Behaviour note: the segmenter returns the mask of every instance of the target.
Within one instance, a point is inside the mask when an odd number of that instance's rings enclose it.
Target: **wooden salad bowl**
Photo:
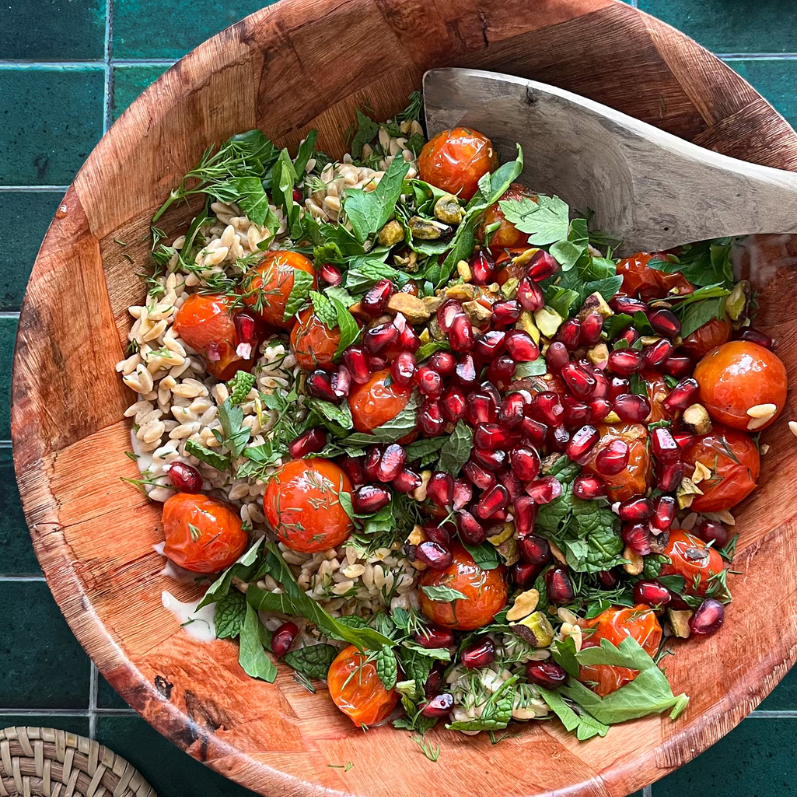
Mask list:
[[[336,709],[322,689],[312,695],[282,669],[274,686],[248,678],[237,664],[237,646],[229,641],[197,642],[160,605],[163,588],[183,599],[197,597],[199,589],[167,580],[152,545],[160,540],[160,509],[118,480],[139,475],[123,452],[129,448],[129,422],[122,415],[132,398],[113,367],[125,354],[129,304],[139,304],[146,290],[139,276],[148,260],[150,217],[207,146],[257,126],[279,144],[294,147],[310,128],[318,128],[320,148],[340,157],[355,107],[368,106],[377,119],[400,110],[428,67],[467,66],[541,80],[597,100],[701,145],[760,164],[797,171],[797,135],[760,95],[734,72],[691,40],[655,19],[615,0],[436,0],[290,0],[262,10],[219,34],[182,59],[131,105],[90,156],[62,201],[36,262],[21,313],[14,365],[12,423],[15,462],[26,515],[46,579],[77,638],[116,690],[155,727],[189,754],[263,795],[484,795],[626,795],[682,766],[729,731],[769,693],[797,658],[797,507],[794,500],[797,444],[786,423],[797,415],[794,391],[782,418],[762,436],[769,445],[758,489],[737,515],[740,539],[731,586],[735,598],[720,634],[679,646],[665,666],[674,691],[692,695],[688,708],[676,722],[657,715],[612,728],[607,737],[580,744],[555,722],[528,723],[494,746],[485,733],[475,739],[435,729],[430,741],[441,748],[437,764],[426,759],[407,733],[381,726],[364,734]],[[797,236],[755,239],[755,262],[741,264],[761,291],[760,326],[778,340],[778,354],[792,371],[797,363]],[[172,236],[185,224],[193,209],[184,206],[159,222]]]

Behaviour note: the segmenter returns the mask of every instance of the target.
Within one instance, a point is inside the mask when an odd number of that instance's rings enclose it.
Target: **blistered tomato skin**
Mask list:
[[[661,575],[681,575],[685,581],[685,593],[701,596],[705,595],[712,581],[724,568],[723,561],[719,553],[712,547],[707,547],[705,542],[681,529],[672,529],[664,554],[672,561],[662,566]]]
[[[646,384],[647,395],[651,405],[651,412],[646,421],[647,425],[664,420],[669,420],[674,416],[664,407],[662,402],[666,399],[670,391],[666,384],[662,375],[655,371],[649,371],[647,370],[640,373]]]
[[[391,420],[403,410],[409,402],[412,391],[412,386],[402,386],[392,381],[390,369],[373,372],[368,382],[353,385],[349,398],[349,404],[355,430],[359,432],[369,432]]]
[[[201,494],[179,493],[170,497],[163,505],[163,524],[165,540],[164,554],[176,564],[189,571],[201,573],[213,573],[231,566],[246,548],[248,540],[239,516],[233,507],[217,499]]]
[[[398,692],[394,689],[387,691],[379,678],[373,661],[368,661],[368,656],[352,645],[343,650],[333,661],[327,675],[327,683],[330,695],[336,706],[358,726],[372,726],[386,719],[397,705],[399,698]]]
[[[701,358],[714,348],[723,344],[729,340],[732,330],[731,322],[726,319],[712,319],[685,338],[680,346],[695,358]]]
[[[317,368],[330,369],[334,367],[332,361],[340,340],[340,332],[338,328],[331,330],[320,320],[310,307],[300,312],[291,332],[290,341],[300,367],[305,370],[311,371]]]
[[[620,261],[617,266],[617,275],[623,277],[623,282],[621,290],[625,295],[640,298],[646,301],[656,298],[663,298],[668,294],[683,295],[692,293],[694,289],[690,282],[678,272],[670,274],[649,267],[648,263],[654,258],[661,259],[663,255],[647,253],[637,253]]]
[[[618,607],[609,608],[592,620],[587,622],[587,628],[595,630],[591,633],[584,633],[583,648],[598,646],[602,638],[617,646],[628,636],[633,637],[649,655],[653,656],[658,649],[662,638],[662,630],[653,610],[647,606],[640,604],[632,608]],[[635,679],[638,672],[628,668],[610,665],[581,666],[579,680],[590,683],[591,688],[602,698]]]
[[[528,248],[529,235],[521,232],[511,223],[507,221],[497,201],[485,211],[484,218],[479,231],[479,240],[483,239],[485,229],[497,222],[501,225],[494,233],[490,241],[490,250],[495,256],[507,249]],[[512,183],[499,201],[518,200],[527,197],[536,202],[536,195],[531,190],[519,183]]]
[[[436,624],[458,630],[473,630],[489,624],[497,613],[506,606],[508,593],[503,566],[492,570],[484,570],[477,565],[469,553],[458,543],[452,546],[453,561],[451,565],[443,571],[426,570],[422,572],[419,581],[418,599],[422,612]],[[447,587],[463,594],[465,598],[451,601],[433,600],[426,595],[422,587]]]
[[[696,366],[694,376],[700,386],[700,402],[706,407],[712,419],[737,429],[757,432],[771,425],[780,414],[785,404],[787,395],[787,378],[784,364],[773,352],[757,344],[746,341],[731,341],[711,350]],[[747,414],[749,409],[769,404],[775,405],[775,413],[767,419],[756,418]]]
[[[419,175],[421,179],[466,201],[471,199],[477,191],[479,179],[486,173],[494,171],[498,166],[498,157],[491,141],[479,132],[461,127],[442,131],[426,143],[418,158]]]
[[[283,329],[291,328],[294,322],[292,318],[284,319],[285,308],[294,285],[294,273],[300,270],[313,276],[312,289],[317,288],[317,279],[312,263],[304,256],[295,252],[281,250],[268,253],[258,265],[243,278],[243,300],[263,321],[271,326]]]
[[[716,512],[731,509],[754,491],[760,472],[760,455],[757,447],[748,434],[715,423],[710,433],[697,437],[693,445],[685,451],[683,459],[689,476],[693,473],[695,465],[698,461],[711,471],[711,476],[698,484],[703,494],[696,496],[690,508],[697,512]]]
[[[593,449],[591,457],[583,468],[586,473],[598,473],[594,463],[598,454],[615,440],[620,439],[629,445],[629,461],[626,469],[615,475],[599,474],[607,486],[607,496],[610,502],[624,501],[635,495],[643,495],[649,486],[651,469],[650,457],[648,452],[646,428],[639,424],[613,424],[597,426],[601,438]]]
[[[312,553],[338,546],[348,538],[353,529],[353,523],[340,502],[339,493],[345,492],[351,495],[352,487],[350,479],[341,468],[331,461],[322,458],[295,459],[281,466],[270,480],[264,498],[264,514],[269,525],[276,533],[281,542],[291,549],[303,553]]]

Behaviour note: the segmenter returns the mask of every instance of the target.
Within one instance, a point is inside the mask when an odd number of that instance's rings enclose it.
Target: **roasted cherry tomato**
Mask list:
[[[298,364],[305,370],[310,371],[320,367],[326,369],[333,367],[332,360],[340,341],[340,332],[339,328],[331,330],[322,322],[314,312],[312,308],[308,307],[301,312],[291,332],[290,341],[296,356]]]
[[[748,434],[715,423],[711,432],[698,437],[690,448],[685,451],[683,459],[686,466],[686,475],[691,477],[696,463],[700,462],[711,472],[711,476],[700,481],[698,485],[703,494],[696,496],[690,508],[697,512],[717,512],[730,509],[749,495],[755,488],[760,472],[760,457],[758,449]]]
[[[669,294],[684,295],[692,293],[694,289],[691,283],[679,272],[670,274],[648,267],[651,259],[661,259],[665,256],[660,254],[638,253],[620,261],[617,266],[617,274],[623,277],[622,292],[627,295],[642,298],[645,302],[655,298],[662,298]]]
[[[685,593],[704,596],[711,584],[724,569],[723,561],[719,553],[712,547],[707,547],[705,542],[681,529],[673,529],[670,533],[669,540],[664,553],[672,562],[661,567],[661,575],[681,575],[685,581]]]
[[[787,378],[784,364],[774,353],[763,347],[747,341],[730,341],[709,352],[696,366],[694,376],[700,386],[700,400],[713,419],[737,429],[752,431],[759,431],[770,425],[780,414],[785,404],[787,395]],[[766,413],[768,405],[774,405],[774,410],[771,415],[755,415],[757,411]],[[754,415],[748,414],[751,409]]]
[[[662,630],[654,611],[650,607],[640,604],[632,608],[622,607],[611,607],[587,623],[587,628],[595,630],[584,634],[583,648],[598,646],[602,638],[617,646],[628,636],[633,637],[649,655],[653,656],[658,650],[662,637]],[[579,680],[589,682],[591,687],[599,696],[604,697],[630,682],[638,675],[638,671],[614,665],[590,665],[580,667]]]
[[[399,385],[392,381],[392,377],[389,369],[374,372],[367,383],[353,385],[349,397],[349,404],[355,430],[359,432],[369,432],[392,419],[406,407],[411,397],[412,387]]]
[[[335,547],[343,543],[353,530],[353,523],[341,504],[338,496],[342,491],[351,494],[352,486],[349,478],[341,468],[331,461],[321,458],[291,460],[279,468],[269,481],[264,498],[264,513],[269,526],[275,531],[279,539],[290,549],[304,553],[311,553]]]
[[[431,600],[422,589],[418,589],[418,596],[420,607],[424,614],[436,624],[459,630],[472,630],[487,625],[506,604],[508,592],[503,566],[492,570],[484,570],[478,566],[465,548],[456,543],[452,548],[453,562],[447,569],[440,571],[428,569],[422,572],[418,582],[420,587],[446,587],[464,594],[465,598],[451,600]]]
[[[712,349],[725,343],[729,340],[732,330],[731,322],[726,319],[712,319],[685,338],[682,343],[682,348],[695,358],[701,358]]]
[[[261,319],[273,327],[290,328],[293,324],[293,319],[284,317],[287,303],[294,285],[294,273],[299,270],[312,276],[312,286],[314,290],[318,284],[312,262],[299,253],[281,250],[268,253],[259,264],[246,275],[242,283],[244,296],[243,301],[257,313]]]
[[[486,173],[494,171],[498,166],[498,156],[490,140],[480,133],[463,127],[458,127],[450,130],[441,131],[424,145],[418,158],[419,175],[421,179],[466,201],[471,199],[477,191],[479,179]]]
[[[598,473],[607,485],[607,496],[610,502],[623,501],[635,495],[644,495],[649,486],[650,470],[650,460],[647,443],[647,432],[645,426],[638,424],[615,424],[597,426],[601,436],[584,468],[587,473]],[[617,439],[625,441],[629,447],[629,462],[626,469],[615,475],[602,475],[595,468],[595,463],[598,453]]]
[[[494,233],[490,241],[490,250],[495,256],[505,249],[528,248],[529,235],[521,232],[511,223],[507,221],[497,201],[485,211],[483,220],[478,234],[479,240],[483,239],[486,228],[498,222],[500,226]],[[501,197],[499,201],[518,200],[527,197],[536,202],[536,194],[526,187],[518,183],[512,183],[505,193]]]
[[[647,396],[651,404],[651,412],[645,422],[649,424],[673,418],[672,414],[665,409],[662,403],[671,391],[667,386],[662,375],[655,371],[646,371],[640,373],[645,382],[647,391]]]
[[[231,566],[247,547],[248,537],[242,528],[241,520],[234,507],[217,499],[201,494],[176,493],[164,503],[162,516],[165,539],[164,554],[177,565],[192,572],[213,573]]]
[[[375,663],[368,659],[367,654],[360,652],[355,646],[351,645],[340,652],[330,666],[327,676],[327,684],[331,698],[338,708],[358,726],[372,726],[386,719],[398,703],[399,695],[395,689],[386,690],[377,673]]]
[[[206,295],[195,293],[190,295],[176,313],[173,330],[193,349],[205,357],[208,370],[215,377],[223,381],[231,378],[239,370],[251,370],[258,346],[253,346],[251,358],[241,358],[236,351],[239,342],[229,299],[222,295]]]

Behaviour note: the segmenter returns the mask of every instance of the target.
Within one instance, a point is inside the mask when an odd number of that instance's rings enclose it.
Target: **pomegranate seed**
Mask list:
[[[598,368],[594,367],[592,369],[592,374],[596,381],[596,386],[593,390],[591,396],[594,398],[606,399],[609,394],[609,383],[607,377]]]
[[[492,309],[491,324],[498,326],[508,326],[515,323],[519,319],[522,308],[519,301],[510,299],[508,300],[502,300],[494,303]]]
[[[456,362],[455,358],[450,352],[444,351],[438,351],[431,355],[427,365],[437,372],[442,376],[448,376],[454,373]]]
[[[516,534],[522,540],[531,533],[536,519],[537,509],[530,497],[523,495],[513,499],[513,511]]]
[[[414,380],[418,386],[421,393],[426,396],[432,398],[436,398],[442,395],[443,389],[442,377],[439,373],[428,366],[424,365],[419,368],[415,375]]]
[[[523,277],[518,284],[516,297],[522,308],[530,312],[534,312],[543,308],[545,304],[545,300],[543,292],[537,283],[530,280],[526,277]]]
[[[423,525],[424,534],[427,539],[440,545],[447,548],[451,545],[451,535],[445,526],[449,524],[439,525],[433,522],[431,522]]]
[[[467,669],[478,669],[486,667],[493,663],[495,659],[495,647],[493,642],[489,637],[485,637],[467,646],[462,650],[460,659],[462,665]]]
[[[720,629],[724,620],[724,607],[720,602],[714,599],[708,598],[703,601],[689,621],[690,630],[697,635],[706,636],[711,635]]]
[[[318,452],[322,450],[326,444],[327,440],[326,432],[322,429],[318,428],[313,428],[300,435],[290,443],[288,449],[290,456],[294,459],[299,459],[309,454]]]
[[[663,338],[653,344],[644,348],[642,353],[646,364],[649,366],[656,367],[662,364],[671,355],[674,350],[673,344],[668,340]]]
[[[367,484],[358,488],[354,491],[352,499],[356,514],[367,515],[373,514],[389,504],[391,500],[391,494],[387,489],[375,485]]]
[[[551,276],[559,270],[559,266],[556,260],[547,252],[540,249],[532,258],[527,269],[527,275],[533,282],[539,282]]]
[[[331,286],[339,286],[342,280],[342,276],[338,267],[330,263],[323,263],[320,268],[319,273],[322,280]]]
[[[313,372],[307,379],[306,386],[310,394],[315,397],[337,404],[340,400],[340,397],[336,395],[332,388],[330,379],[327,373],[320,369]]]
[[[516,362],[528,362],[538,360],[540,353],[536,344],[529,334],[521,330],[511,330],[506,333],[505,342],[507,351]]]
[[[655,332],[661,335],[671,338],[677,338],[681,329],[681,323],[669,309],[661,308],[650,313],[648,319]]]
[[[528,589],[532,587],[536,581],[542,568],[540,565],[535,565],[524,562],[517,562],[511,569],[511,575],[512,579],[517,586],[522,589]]]
[[[442,408],[440,402],[432,399],[426,399],[422,405],[417,417],[417,425],[419,429],[425,436],[430,437],[436,436],[442,432],[445,425],[445,420],[442,413]]]
[[[444,683],[444,671],[442,667],[442,663],[438,661],[434,664],[424,685],[425,694],[428,696],[438,694]]]
[[[392,486],[398,491],[405,494],[411,494],[422,485],[422,480],[420,475],[413,471],[405,468],[396,475],[392,482]]]
[[[371,372],[380,371],[386,369],[389,363],[386,357],[366,354],[367,365]]]
[[[613,571],[601,571],[596,575],[601,585],[606,589],[612,589],[616,587],[619,582],[618,576]]]
[[[448,388],[440,403],[440,407],[443,418],[448,421],[455,423],[464,417],[466,413],[466,399],[462,390],[459,387],[453,386]]]
[[[526,486],[526,493],[531,497],[535,504],[541,505],[547,504],[561,496],[562,492],[562,485],[554,476],[544,476]]]
[[[609,445],[604,448],[597,454],[595,462],[595,468],[601,475],[608,476],[616,475],[625,470],[628,464],[630,456],[630,450],[628,445],[625,441],[617,439],[612,441]]]
[[[463,467],[463,471],[466,477],[470,480],[473,485],[482,490],[488,490],[496,483],[496,479],[494,475],[475,462],[469,461]]]
[[[570,439],[570,433],[563,425],[552,429],[549,435],[549,444],[557,451],[565,451]]]
[[[473,546],[481,545],[486,539],[486,532],[480,523],[471,512],[463,510],[458,514],[457,519],[460,537],[464,543]]]
[[[585,425],[575,432],[571,439],[567,444],[566,451],[567,456],[572,460],[580,464],[584,464],[589,458],[592,450],[600,438],[600,433],[593,426]]]
[[[573,481],[573,492],[575,496],[583,500],[592,500],[601,496],[605,496],[607,491],[606,484],[601,477],[593,474],[581,474]]]
[[[453,708],[454,704],[454,697],[449,693],[441,693],[429,698],[427,702],[421,707],[420,712],[424,717],[431,718],[437,718],[447,716]]]
[[[424,564],[429,568],[436,571],[444,570],[450,566],[453,560],[452,552],[435,541],[427,540],[418,545],[415,553],[416,559]]]
[[[692,361],[688,356],[682,355],[673,355],[663,362],[660,367],[663,372],[676,378],[680,378],[689,374],[692,370]]]
[[[629,347],[632,347],[640,337],[640,335],[635,328],[629,327],[618,335],[616,341],[625,340],[628,344]]]
[[[635,603],[641,603],[655,608],[659,608],[664,606],[670,602],[672,596],[668,589],[658,582],[653,580],[641,580],[634,585],[633,594]]]
[[[561,369],[561,375],[567,386],[574,395],[581,397],[589,396],[597,385],[595,378],[582,367],[575,363],[570,362]]]
[[[645,366],[644,359],[641,352],[631,348],[615,349],[609,354],[608,363],[608,368],[615,373],[626,376],[639,371]]]
[[[513,449],[510,453],[510,464],[515,474],[521,481],[528,482],[532,481],[538,476],[541,465],[540,457],[537,451],[533,448],[525,446],[521,446]]]
[[[603,324],[603,316],[599,313],[594,311],[587,314],[581,322],[580,339],[581,344],[585,346],[595,346],[600,340]]]
[[[487,375],[490,381],[497,384],[502,385],[508,384],[511,380],[517,367],[515,362],[509,355],[505,354],[500,356],[496,359],[488,366]]]
[[[374,482],[378,480],[377,473],[382,456],[382,450],[378,445],[373,445],[368,448],[363,465],[363,471],[367,480]]]
[[[515,473],[511,470],[508,469],[498,474],[498,479],[504,486],[509,494],[510,502],[514,503],[520,496],[525,495],[523,491],[523,485]]]
[[[500,449],[505,451],[511,447],[517,439],[517,435],[493,423],[482,423],[477,426],[473,438],[473,444],[478,449],[485,449],[489,450]]]
[[[562,342],[569,351],[573,351],[578,347],[579,343],[581,326],[579,321],[575,319],[570,319],[563,322],[556,334],[556,341]]]
[[[560,341],[555,341],[550,344],[545,355],[546,363],[549,370],[553,373],[559,373],[569,362],[569,353],[564,343]]]
[[[396,477],[403,468],[407,455],[405,449],[400,445],[395,443],[387,446],[383,453],[379,464],[376,470],[377,479],[383,483],[391,481]]]
[[[519,430],[523,438],[535,445],[540,446],[543,444],[547,436],[548,429],[547,425],[539,422],[526,416],[520,423]]]
[[[499,330],[490,330],[477,338],[474,344],[474,354],[480,359],[486,362],[491,361],[505,350],[505,340],[506,332]]]
[[[565,684],[567,680],[567,672],[559,665],[554,662],[545,662],[529,661],[526,666],[526,675],[529,682],[550,690],[556,689]]]
[[[391,373],[394,380],[397,384],[404,386],[410,385],[416,372],[416,360],[414,354],[406,351],[399,353],[391,365]]]
[[[644,497],[635,497],[622,502],[618,509],[618,515],[623,522],[638,523],[646,521],[653,515],[654,509],[652,501]]]
[[[388,301],[394,292],[394,287],[389,279],[381,278],[369,289],[361,300],[361,305],[364,311],[372,317],[376,317],[384,313]]]
[[[551,556],[550,544],[547,539],[536,535],[529,535],[520,539],[519,544],[519,552],[524,561],[528,562],[535,565],[543,565],[547,563]]]
[[[294,623],[289,621],[282,624],[273,632],[271,640],[271,652],[278,658],[283,657],[289,650],[299,633],[299,627]]]
[[[664,462],[673,462],[679,460],[681,451],[668,428],[663,427],[659,427],[650,431],[650,437],[653,452],[656,458]]]
[[[354,382],[358,384],[363,384],[370,380],[371,374],[364,350],[360,347],[349,347],[343,354],[343,360],[349,371]]]
[[[774,343],[773,339],[764,333],[753,328],[745,328],[742,332],[739,337],[742,340],[754,343],[770,350],[773,348]]]
[[[449,333],[449,340],[452,350],[459,352],[469,352],[473,347],[475,342],[471,323],[467,316],[463,315],[455,318]]]
[[[366,352],[376,355],[385,350],[393,346],[399,341],[400,335],[398,328],[391,323],[383,323],[367,329],[363,337],[363,342]]]
[[[427,486],[427,497],[438,506],[445,508],[452,504],[454,483],[452,478],[449,474],[441,472],[436,472],[431,477]]]
[[[648,308],[646,304],[640,300],[635,298],[623,296],[615,296],[610,302],[611,307],[618,313],[633,315],[637,312],[646,313]]]
[[[421,344],[420,339],[408,323],[401,332],[399,342],[399,347],[402,351],[414,354],[420,348]]]
[[[558,394],[551,392],[544,392],[535,395],[532,402],[531,411],[535,418],[552,427],[560,426],[564,420],[564,408],[559,399]]]
[[[362,458],[355,458],[348,455],[343,455],[336,461],[339,465],[346,473],[355,487],[362,485],[365,482]]]
[[[622,528],[622,539],[631,550],[640,555],[645,556],[651,552],[650,539],[650,533],[647,525],[639,524],[624,524]]]
[[[491,471],[498,471],[503,465],[507,456],[505,451],[499,450],[490,450],[473,448],[472,455],[480,465]]]
[[[173,462],[168,469],[167,474],[171,483],[177,490],[187,493],[198,493],[202,491],[203,479],[198,470],[189,464],[181,462]],[[324,443],[326,438],[324,434]]]
[[[663,495],[656,499],[654,513],[650,520],[650,526],[659,533],[669,530],[674,520],[676,512],[676,502],[673,496]]]
[[[470,265],[473,283],[477,285],[487,285],[492,281],[496,270],[496,266],[494,261],[485,250],[481,250],[474,254],[470,261]]]
[[[691,447],[695,440],[695,436],[689,433],[682,432],[673,434],[673,437],[681,450],[683,451]]]
[[[447,648],[453,646],[454,642],[454,633],[449,629],[441,626],[430,624],[417,631],[414,636],[415,641],[423,647],[429,649]]]
[[[622,420],[632,423],[641,423],[650,415],[651,409],[651,404],[647,397],[634,394],[628,393],[617,396],[613,403],[613,410]]]
[[[656,470],[657,482],[658,488],[663,492],[670,492],[675,490],[680,484],[683,478],[685,470],[683,464],[679,461],[673,462],[664,462],[659,464]]]
[[[460,303],[453,299],[448,299],[437,309],[437,316],[438,324],[444,333],[448,333],[453,325],[455,319],[459,317],[464,317],[464,312]]]
[[[292,189],[292,197],[294,202],[301,204],[303,200],[303,196],[301,191],[297,188]]]
[[[671,391],[662,403],[663,408],[669,412],[673,412],[677,409],[684,409],[696,402],[700,387],[697,381],[692,377],[688,377],[680,380]]]
[[[606,398],[593,398],[590,402],[590,419],[592,423],[597,423],[606,418],[609,414],[611,412],[612,406],[611,402]]]
[[[453,500],[453,509],[457,511],[463,508],[472,500],[473,494],[472,485],[464,479],[459,478],[454,481]]]
[[[508,429],[512,429],[520,425],[524,418],[524,414],[525,404],[523,396],[519,393],[511,393],[506,397],[502,403],[498,413],[498,419],[501,425]]]
[[[498,413],[498,409],[494,402],[492,395],[480,390],[472,392],[468,397],[466,408],[466,415],[471,424],[475,426],[482,423],[492,423],[497,419]]]
[[[338,369],[332,375],[330,379],[330,385],[333,392],[338,398],[343,398],[348,397],[351,389],[351,384],[352,380],[351,375],[348,369],[345,365],[340,365]]]
[[[233,317],[236,331],[236,336],[239,343],[247,344],[253,347],[255,346],[257,337],[257,324],[254,318],[250,315],[246,313],[239,313]]]
[[[454,378],[456,382],[465,387],[475,384],[477,378],[477,374],[473,356],[469,353],[461,356],[455,367]]]
[[[698,526],[696,530],[699,537],[707,542],[713,542],[716,548],[724,548],[731,537],[725,527],[720,522],[704,519]]]
[[[630,393],[630,380],[619,376],[613,376],[609,385],[609,389],[608,398],[613,401],[620,395]]]
[[[551,602],[557,605],[567,604],[573,600],[575,595],[570,577],[566,569],[559,567],[555,567],[547,571],[546,576],[546,584],[548,597]]]
[[[501,484],[496,484],[489,490],[485,492],[478,503],[475,508],[475,513],[482,519],[486,519],[492,516],[496,512],[504,508],[509,503],[510,497],[509,493],[505,487]]]

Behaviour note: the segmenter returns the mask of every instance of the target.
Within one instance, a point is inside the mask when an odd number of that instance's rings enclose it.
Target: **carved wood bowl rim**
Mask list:
[[[714,702],[674,723],[652,717],[613,729],[607,738],[580,745],[553,729],[524,728],[521,738],[491,748],[488,740],[434,738],[456,760],[463,779],[452,793],[442,781],[452,770],[426,763],[406,735],[385,728],[365,737],[329,716],[318,701],[312,704],[334,731],[296,763],[287,747],[274,755],[229,731],[221,705],[191,707],[187,690],[156,675],[149,659],[129,657],[124,642],[100,615],[105,609],[101,566],[84,551],[76,553],[66,531],[84,525],[102,538],[101,512],[81,514],[67,474],[86,467],[86,500],[113,500],[111,482],[84,455],[100,455],[108,441],[121,449],[120,419],[127,395],[107,379],[98,386],[85,381],[86,395],[71,393],[71,383],[61,392],[66,401],[83,402],[84,416],[76,419],[53,401],[53,390],[62,386],[57,366],[72,364],[71,338],[91,347],[98,381],[120,354],[127,321],[107,292],[130,289],[130,273],[140,268],[110,253],[106,243],[125,223],[138,228],[207,144],[239,130],[224,131],[224,120],[212,119],[200,92],[213,96],[241,63],[266,71],[274,52],[302,61],[290,39],[305,24],[317,30],[338,14],[367,13],[401,40],[403,16],[419,6],[416,0],[336,0],[286,0],[250,16],[199,46],[159,78],[117,121],[89,157],[67,193],[39,253],[21,312],[13,372],[12,432],[15,465],[27,521],[48,583],[77,638],[110,682],[154,727],[188,752],[247,788],[286,795],[391,794],[363,773],[344,776],[324,762],[375,739],[395,757],[411,756],[403,770],[418,767],[435,794],[481,794],[488,780],[508,794],[624,795],[684,764],[731,729],[770,692],[797,657],[797,617],[788,616],[776,626],[780,634]],[[668,54],[666,69],[676,69],[680,55],[688,54],[695,73],[679,73],[685,94],[699,104],[702,89],[717,103],[732,106],[735,94],[745,95],[738,114],[750,109],[750,132],[743,142],[753,161],[797,170],[797,136],[748,84],[691,40],[639,11],[614,0],[550,0],[538,9],[549,30],[589,17],[638,36],[647,35]],[[474,0],[440,1],[441,15],[458,6],[457,21],[447,25],[470,48],[450,59],[421,40],[401,72],[419,82],[425,67],[468,64],[489,70],[491,52],[500,53],[514,34],[526,35],[533,27],[518,19],[495,22],[503,37],[489,47],[488,4]],[[128,198],[122,221],[101,212],[123,186],[125,146],[140,155],[150,148],[168,148],[161,160],[175,168],[153,175],[151,196]],[[167,140],[169,116],[194,91],[208,141],[192,143],[186,153],[181,141]],[[753,549],[795,555],[787,530],[795,518],[772,508],[779,525],[750,542],[742,562],[748,581],[755,582],[757,570],[746,566]],[[68,290],[76,285],[98,302],[98,319],[75,321],[77,332],[64,333],[59,296],[69,309]],[[529,738],[539,750],[536,760],[566,761],[570,774],[531,776],[511,758],[521,750],[530,757]],[[723,148],[723,122],[734,115],[708,103],[698,110],[709,121],[702,144]],[[239,680],[251,703],[271,701],[276,690],[295,698],[289,677],[282,671],[276,687]],[[278,130],[277,141],[295,146],[314,120],[312,114]],[[212,643],[225,676],[232,678],[237,666],[231,642]],[[155,516],[143,501],[126,497],[128,515],[142,526]],[[364,100],[363,92],[343,87],[335,102],[347,113]],[[179,655],[200,650],[181,633],[170,640]],[[400,107],[402,98],[374,98],[384,116]],[[474,765],[475,751],[486,760],[503,760],[506,771]],[[786,598],[797,593],[796,579],[788,577]],[[716,643],[705,640],[705,656],[718,649]],[[513,56],[504,52],[500,57],[503,72]],[[250,718],[255,735],[264,717]],[[321,133],[341,140],[331,125]],[[750,619],[754,611],[740,607],[738,614]],[[134,574],[139,560],[123,562]],[[151,167],[145,159],[135,165],[145,172]],[[372,82],[384,85],[390,79],[381,74]],[[308,717],[290,718],[299,729]],[[507,0],[506,7],[525,7],[517,0]],[[670,666],[679,678],[679,656]],[[90,332],[104,330],[97,345]],[[96,272],[102,276],[99,288],[91,281]],[[481,30],[468,31],[468,19]],[[305,700],[328,700],[323,694]],[[71,423],[55,425],[54,417]],[[794,461],[785,453],[779,462]],[[286,720],[275,712],[273,722]]]

